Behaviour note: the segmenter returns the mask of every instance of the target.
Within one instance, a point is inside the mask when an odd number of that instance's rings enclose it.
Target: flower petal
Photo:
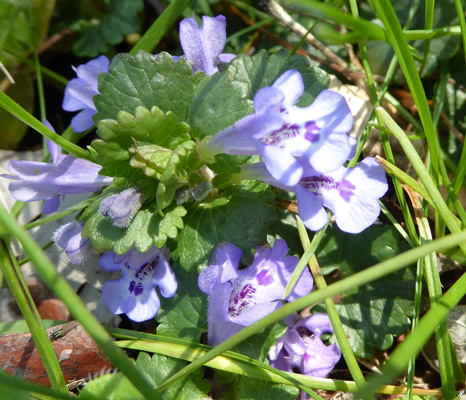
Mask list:
[[[289,186],[295,186],[300,180],[303,174],[303,169],[300,163],[296,159],[295,157],[288,152],[278,147],[263,144],[259,142],[258,146],[260,153],[264,160],[267,169],[271,176],[284,185]]]
[[[163,255],[161,254],[157,257],[159,257],[159,261],[157,266],[157,270],[153,281],[154,287],[157,286],[160,288],[161,295],[166,298],[170,298],[175,295],[178,287],[177,279],[170,265]]]
[[[142,206],[142,194],[137,188],[129,188],[117,194],[112,195],[104,199],[101,203],[99,209],[103,216],[109,216],[112,220],[114,225],[121,228],[128,227],[134,217]]]
[[[317,196],[310,192],[299,184],[295,186],[296,192],[299,215],[306,227],[313,231],[317,231],[323,228],[328,223],[328,215],[323,206],[321,199]]]
[[[279,78],[278,77],[272,86],[280,90],[284,95],[284,101],[283,103],[286,107],[294,105],[302,95],[304,92],[304,85],[301,74],[295,69],[291,69],[282,74]]]
[[[58,195],[50,198],[46,200],[45,201],[43,205],[42,212],[47,215],[53,213],[57,211],[60,205],[60,199]]]
[[[94,124],[92,117],[94,115],[98,112],[97,111],[90,108],[89,109],[85,109],[73,117],[71,121],[71,126],[74,132],[83,132],[95,125]]]
[[[217,71],[217,60],[223,50],[226,40],[226,22],[224,16],[220,15],[214,18],[203,16],[201,28],[199,28],[194,18],[188,18],[181,21],[180,26],[180,42],[187,59],[192,66],[194,72],[200,70],[204,71],[206,75],[211,75]]]
[[[54,235],[54,240],[60,247],[64,249],[71,262],[74,264],[82,264],[93,249],[89,239],[83,238],[81,235],[83,229],[83,225],[77,222],[71,222],[66,224],[65,224],[58,228]]]
[[[109,251],[109,252],[103,254],[99,259],[99,264],[102,269],[107,272],[113,272],[117,271],[122,268],[123,264],[116,263],[114,257],[115,253],[113,251]]]

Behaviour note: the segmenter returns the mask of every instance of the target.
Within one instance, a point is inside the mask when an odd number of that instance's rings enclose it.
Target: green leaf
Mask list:
[[[110,187],[105,190],[102,195],[85,210],[80,218],[80,221],[85,221],[82,236],[90,239],[93,246],[98,252],[104,253],[112,250],[118,254],[126,253],[133,245],[141,252],[145,252],[153,245],[160,248],[165,244],[168,238],[176,238],[178,234],[178,230],[183,228],[183,222],[182,217],[186,215],[186,209],[179,205],[173,205],[165,209],[162,214],[156,209],[147,204],[143,205],[130,224],[127,228],[119,228],[114,226],[110,217],[105,217],[99,212],[100,203],[109,196],[120,192],[127,187]]]
[[[309,105],[320,92],[328,87],[329,79],[326,73],[320,69],[312,66],[309,57],[299,56],[289,57],[289,51],[283,50],[269,57],[268,53],[264,50],[251,57],[243,55],[237,56],[230,64],[226,70],[219,74],[215,74],[207,78],[194,89],[192,105],[189,110],[188,122],[192,129],[192,136],[199,139],[216,134],[254,111],[252,100],[257,91],[263,87],[272,85],[281,74],[290,69],[296,69],[301,72],[306,90],[296,105],[303,107]]]
[[[181,265],[187,270],[195,268],[201,269],[209,263],[213,250],[219,243],[227,241],[239,246],[246,255],[257,245],[262,245],[266,243],[267,225],[274,222],[276,218],[275,209],[269,204],[274,198],[273,193],[267,189],[267,184],[257,183],[250,188],[238,187],[233,187],[224,192],[222,196],[209,203],[194,204],[188,207],[188,215],[185,219],[185,226],[173,247],[172,256],[180,261]]]
[[[175,63],[169,53],[160,53],[156,59],[152,54],[140,51],[134,57],[127,54],[118,54],[113,60],[109,68],[109,74],[100,74],[99,79],[99,94],[94,97],[94,102],[98,113],[93,117],[96,124],[103,119],[117,119],[118,112],[123,111],[133,114],[139,105],[149,109],[156,106],[166,113],[172,111],[180,121],[185,121],[195,84],[204,78],[203,73],[192,74],[192,68],[186,60],[181,59]]]
[[[410,318],[414,311],[413,303],[415,279],[413,269],[408,268],[386,276],[372,283],[343,294],[340,302],[336,306],[351,346],[356,355],[360,357],[368,357],[372,355],[375,348],[385,350],[393,344],[393,335],[400,335],[406,332],[410,327]],[[323,273],[339,270],[342,278],[347,277],[409,249],[409,245],[403,240],[395,228],[391,226],[378,226],[374,225],[359,234],[355,235],[342,232],[336,227],[328,228],[316,255]],[[322,304],[313,308],[313,312],[326,312]]]
[[[326,72],[319,68],[313,67],[309,58],[305,56],[297,55],[290,57],[288,50],[282,50],[268,57],[267,52],[263,50],[251,57],[242,54],[235,58],[230,64],[229,69],[234,71],[233,78],[248,83],[248,96],[251,100],[260,88],[272,85],[279,76],[291,69],[296,69],[301,73],[305,89],[303,94],[297,103],[299,107],[309,106],[321,91],[328,88],[329,82],[329,78]]]
[[[247,82],[243,82],[243,77],[234,75],[234,71],[229,68],[221,73],[217,73],[207,77],[197,85],[193,93],[192,101],[189,111],[187,121],[191,128],[191,134],[194,138],[201,139],[211,136],[232,125],[237,121],[250,114],[254,111],[253,104],[248,98],[249,88]]]
[[[117,114],[117,120],[108,119],[100,121],[98,132],[101,139],[93,142],[92,146],[97,152],[96,160],[103,168],[100,174],[123,177],[129,180],[135,180],[142,179],[141,171],[130,167],[130,162],[132,158],[132,153],[139,155],[139,159],[147,160],[147,165],[151,168],[150,157],[158,151],[163,151],[167,154],[165,162],[159,166],[161,174],[172,153],[160,148],[174,149],[184,142],[190,139],[188,125],[178,121],[177,117],[171,112],[165,113],[155,106],[150,110],[139,106],[134,110],[135,116],[123,110]]]
[[[262,380],[245,377],[240,377],[234,387],[235,394],[229,398],[240,400],[254,400],[263,399],[286,400],[295,400],[299,394],[299,390],[293,386],[281,384],[275,384]]]
[[[188,177],[187,168],[188,158],[195,146],[194,141],[186,141],[176,148],[171,155],[170,159],[169,159],[164,171],[160,178],[160,182],[157,188],[156,198],[159,209],[163,209],[170,205],[174,198],[176,190],[188,183]]]
[[[154,388],[163,383],[166,379],[186,366],[187,363],[181,360],[170,358],[156,354],[152,356],[144,352],[140,352],[136,362],[137,368],[141,370],[150,380],[154,382]],[[180,379],[163,391],[163,398],[175,400],[185,400],[212,399],[207,394],[211,387],[207,380],[203,379],[201,370],[197,370],[182,379]]]
[[[106,14],[101,20],[96,23],[94,18],[81,30],[79,39],[74,43],[73,48],[74,52],[80,57],[94,57],[107,52],[109,44],[114,45],[123,41],[124,36],[139,31],[139,22],[138,13],[143,10],[144,5],[142,0],[110,0]]]
[[[141,394],[129,381],[121,372],[103,375],[86,383],[86,385],[80,390],[78,398],[82,400],[92,399],[93,400],[97,399],[116,400],[143,400],[144,398]]]
[[[157,329],[157,333],[164,336],[181,338],[195,342],[199,342],[202,334],[208,330],[207,319],[207,296],[198,289],[198,275],[195,269],[187,271],[180,266],[179,263],[173,263],[172,268],[177,278],[178,284],[177,292],[174,298],[168,299],[161,297],[161,307],[156,317],[157,320],[160,324]]]

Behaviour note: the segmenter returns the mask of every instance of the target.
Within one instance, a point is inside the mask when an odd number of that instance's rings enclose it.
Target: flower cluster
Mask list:
[[[239,270],[239,264],[242,257],[242,250],[230,243],[224,243],[216,247],[211,263],[199,276],[198,282],[200,290],[209,296],[208,321],[208,343],[214,346],[226,340],[245,327],[257,321],[283,305],[283,301],[292,301],[309,293],[313,287],[313,280],[308,270],[303,271],[290,295],[283,299],[285,288],[299,260],[295,257],[287,256],[288,248],[284,240],[277,240],[272,249],[258,246],[252,266]],[[341,355],[336,343],[326,347],[321,338],[323,333],[334,333],[327,314],[317,314],[300,320],[296,313],[287,318],[288,330],[271,349],[268,356],[272,366],[290,372],[297,368],[304,374],[319,377],[327,375],[339,360]]]
[[[301,320],[297,314],[289,315],[285,320],[288,325],[288,330],[276,343],[270,350],[268,356],[271,366],[284,371],[293,372],[297,369],[303,374],[315,377],[324,377],[331,372],[341,357],[341,352],[336,344],[325,345],[322,339],[322,335],[327,333],[330,334],[334,332],[327,314],[314,314]]]
[[[177,138],[178,131],[173,128],[173,147],[165,149],[166,143],[147,143],[132,131],[125,140],[134,144],[131,151],[119,142],[105,142],[104,133],[93,147],[100,161],[110,154],[125,164],[133,153],[137,163],[128,161],[128,168],[142,165],[157,166],[157,177],[142,173],[132,181],[129,174],[116,175],[116,180],[98,173],[112,173],[105,161],[100,165],[62,153],[57,145],[48,140],[51,162],[10,161],[9,174],[2,176],[13,180],[9,187],[14,198],[23,201],[45,200],[43,213],[56,212],[63,195],[98,192],[110,185],[87,214],[83,212],[78,221],[61,226],[55,234],[55,241],[75,264],[83,263],[99,239],[89,233],[89,223],[82,222],[93,212],[91,221],[103,222],[104,228],[124,233],[138,225],[144,212],[153,212],[148,231],[156,232],[164,215],[158,207],[160,198],[179,207],[190,201],[208,201],[224,189],[212,176],[204,179],[205,171],[217,154],[260,155],[263,161],[241,166],[241,172],[232,175],[231,185],[247,180],[259,180],[295,194],[299,213],[305,225],[313,231],[322,229],[329,221],[328,209],[333,213],[338,227],[345,232],[359,233],[375,222],[380,212],[379,200],[388,189],[384,171],[373,158],[366,158],[354,168],[346,168],[345,164],[353,154],[356,142],[349,134],[353,124],[353,118],[345,99],[336,92],[324,90],[306,107],[296,106],[306,90],[301,73],[294,68],[282,73],[270,86],[259,88],[253,98],[254,112],[220,132],[195,143],[184,120],[173,119],[187,128]],[[285,297],[285,289],[300,259],[289,255],[285,240],[277,239],[272,247],[257,247],[253,263],[241,270],[242,250],[227,241],[216,247],[210,265],[198,275],[198,288],[208,296],[208,343],[215,346],[283,305],[308,294],[313,289],[313,279],[307,268],[303,271],[290,294]],[[99,263],[103,271],[119,274],[117,278],[103,283],[102,300],[114,314],[124,314],[138,322],[154,318],[160,309],[159,293],[166,298],[172,298],[177,291],[178,281],[168,261],[170,257],[162,242],[141,254],[132,236],[124,254],[116,254],[117,245],[102,245]],[[296,314],[285,319],[289,329],[271,349],[268,357],[272,366],[287,371],[298,370],[307,375],[323,377],[333,369],[341,354],[336,344],[326,345],[322,335],[334,333],[326,314],[316,314],[302,319]],[[215,82],[210,76],[219,73],[236,55],[222,53],[226,42],[226,23],[223,15],[212,18],[203,16],[201,28],[192,17],[180,23],[180,40],[185,59],[190,63],[193,72],[203,71],[193,77],[189,68],[185,70],[188,79]],[[100,74],[109,72],[110,60],[103,56],[75,68],[77,76],[66,86],[63,107],[67,111],[81,111],[71,120],[73,131],[82,132],[94,126],[92,117],[98,112],[93,97],[99,93],[98,80]],[[165,237],[175,240],[180,225],[178,221]],[[99,145],[112,148],[108,153],[99,151]],[[135,150],[139,142],[147,150]],[[169,122],[168,113],[160,116]],[[112,154],[114,144],[119,148]]]
[[[115,314],[125,313],[132,321],[140,322],[153,318],[157,313],[160,307],[160,301],[156,291],[159,286],[161,295],[166,298],[170,298],[174,296],[177,290],[177,281],[168,261],[164,250],[153,246],[146,253],[141,253],[134,248],[122,255],[118,255],[111,251],[105,254],[99,259],[99,263],[103,270],[110,272],[120,271],[122,275],[120,279],[104,282],[102,290],[102,298],[107,307]]]

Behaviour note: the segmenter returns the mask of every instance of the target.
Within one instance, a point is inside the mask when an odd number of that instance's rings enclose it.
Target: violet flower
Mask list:
[[[160,307],[160,301],[155,288],[158,286],[163,297],[170,298],[175,295],[177,288],[177,280],[163,251],[153,246],[146,253],[141,253],[133,247],[130,251],[122,255],[118,255],[111,251],[103,255],[99,260],[100,266],[107,272],[121,271],[122,275],[120,279],[104,282],[102,289],[102,299],[113,314],[125,313],[131,320],[139,322],[154,318]]]
[[[239,263],[242,257],[242,250],[229,242],[218,245],[214,252],[211,263],[207,268],[200,273],[198,280],[200,290],[209,296],[208,325],[208,343],[214,346],[226,340],[246,326],[250,325],[283,305],[282,299],[287,283],[299,261],[297,257],[287,256],[288,248],[285,240],[277,240],[272,249],[267,247],[257,247],[253,264],[247,268],[239,270]],[[292,301],[307,294],[312,290],[313,280],[309,271],[305,270],[299,279],[292,292],[285,300]]]
[[[81,235],[84,225],[76,221],[61,225],[54,234],[54,241],[63,249],[64,249],[72,264],[82,264],[93,250],[90,240],[82,237]]]
[[[13,160],[9,162],[8,169],[11,174],[1,176],[15,181],[9,184],[10,193],[14,199],[25,202],[44,200],[43,213],[48,214],[56,211],[60,205],[59,195],[86,193],[91,193],[99,190],[113,183],[113,178],[98,175],[101,166],[92,162],[69,155],[62,155],[60,146],[47,139],[48,148],[52,159],[52,163]],[[46,126],[53,130],[49,122],[43,122]]]
[[[329,90],[322,91],[310,106],[303,108],[294,105],[304,92],[304,84],[300,73],[293,69],[285,72],[269,87],[259,89],[254,98],[254,106],[256,113],[243,119],[216,135],[200,146],[200,154],[210,156],[223,152],[231,154],[261,154],[270,175],[284,185],[293,186],[299,182],[304,171],[302,160],[316,171],[327,172],[336,170],[347,160],[353,148],[354,140],[347,135],[353,124],[353,118],[344,97],[337,93]],[[276,115],[271,115],[273,121],[266,120],[272,111],[279,111],[282,122],[271,129],[271,124],[276,122]]]
[[[112,195],[106,198],[101,202],[100,211],[103,216],[109,216],[112,220],[114,225],[121,228],[127,227],[139,210],[142,205],[142,193],[135,188],[129,188],[117,194]]]
[[[276,342],[269,352],[268,356],[271,366],[284,371],[293,372],[297,369],[303,374],[315,377],[325,377],[335,366],[340,359],[341,353],[336,343],[328,345],[325,345],[321,337],[325,333],[332,333],[334,332],[327,314],[315,314],[300,320],[298,314],[288,316],[286,320],[289,326],[287,332],[280,338]]]
[[[337,226],[344,232],[353,233],[359,233],[374,223],[380,213],[379,199],[387,192],[388,186],[385,171],[372,157],[367,157],[355,167],[350,169],[341,167],[335,171],[322,174],[303,164],[304,175],[295,186],[287,186],[274,179],[268,172],[263,163],[244,165],[242,173],[238,174],[239,179],[261,179],[270,184],[296,193],[299,215],[309,229],[315,231],[322,229],[328,223],[328,215],[325,208],[329,209],[333,212]]]
[[[100,73],[108,72],[109,68],[109,59],[105,56],[101,56],[73,69],[76,71],[77,77],[73,79],[66,85],[63,103],[63,109],[70,112],[83,110],[71,120],[71,126],[75,132],[82,132],[90,128],[94,125],[92,117],[97,111],[94,104],[93,97],[99,93],[98,88],[98,77]]]
[[[202,71],[208,76],[213,74],[218,71],[217,64],[220,62],[228,63],[236,56],[233,54],[222,54],[226,41],[226,21],[224,16],[220,15],[214,18],[206,16],[202,16],[202,25],[200,29],[194,18],[186,18],[181,21],[179,31],[181,44],[186,58],[193,68],[193,72]]]

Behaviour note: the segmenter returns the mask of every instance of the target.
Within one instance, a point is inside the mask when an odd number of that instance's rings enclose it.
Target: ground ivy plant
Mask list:
[[[102,301],[114,314],[125,314],[133,321],[157,320],[157,335],[182,340],[191,345],[216,346],[285,305],[310,294],[318,278],[301,265],[298,224],[289,211],[278,208],[277,196],[296,200],[301,221],[311,232],[326,232],[317,252],[324,274],[337,270],[344,278],[407,249],[396,229],[374,226],[380,212],[379,200],[389,188],[384,170],[370,157],[349,169],[346,163],[354,154],[356,141],[348,135],[354,120],[344,97],[328,89],[329,77],[305,56],[291,55],[285,49],[271,55],[263,50],[252,56],[222,53],[226,38],[225,17],[204,17],[200,28],[193,18],[181,21],[180,40],[185,56],[173,56],[165,52],[156,55],[141,51],[134,55],[118,54],[110,61],[104,55],[76,68],[77,77],[66,86],[63,105],[67,111],[78,112],[71,123],[77,133],[95,126],[97,137],[90,145],[87,160],[65,152],[56,144],[49,141],[50,162],[11,161],[9,165],[10,192],[15,199],[26,202],[44,200],[44,214],[56,213],[65,194],[93,193],[92,201],[80,210],[74,221],[59,228],[53,237],[74,264],[81,264],[91,252],[99,253],[99,265],[94,266],[115,275],[102,285]],[[328,317],[325,303],[312,308],[309,315],[292,313],[232,348],[246,359],[268,364],[281,371],[297,372],[314,377],[325,377],[339,361],[341,341],[334,338],[335,320]],[[393,342],[393,336],[408,331],[414,276],[408,269],[344,294],[336,308],[352,351],[360,357],[368,357],[377,349],[387,349]],[[228,374],[228,368],[209,380],[199,371],[171,385],[165,393],[172,398],[207,398],[212,382],[220,382],[239,398],[295,399],[299,392],[290,380],[287,385]],[[186,365],[185,361],[140,352],[135,365],[155,388]],[[108,384],[118,387],[119,398],[139,398],[139,394],[121,373],[96,379],[79,394],[84,398],[105,391]],[[364,252],[371,240],[370,254]]]

